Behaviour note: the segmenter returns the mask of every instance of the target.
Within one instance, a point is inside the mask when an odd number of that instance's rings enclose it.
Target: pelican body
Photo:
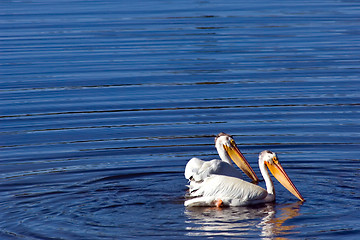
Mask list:
[[[245,158],[236,145],[235,141],[233,140],[232,136],[224,133],[219,133],[215,138],[215,146],[219,155],[221,160],[216,159],[209,161],[204,161],[198,158],[192,158],[187,164],[185,168],[185,178],[189,180],[190,184],[189,188],[190,192],[201,183],[214,174],[218,175],[227,176],[238,178],[242,179],[242,173],[233,166],[232,161],[248,176],[255,182],[258,182],[259,180],[255,173]]]
[[[185,201],[184,206],[215,206],[219,207],[222,206],[243,206],[271,202],[275,201],[275,193],[274,186],[269,174],[268,169],[281,184],[295,196],[302,201],[305,201],[280,164],[278,159],[275,153],[266,150],[260,153],[259,158],[259,167],[266,184],[266,189],[238,178],[230,176],[214,174],[208,177],[194,188],[189,196],[194,198]]]

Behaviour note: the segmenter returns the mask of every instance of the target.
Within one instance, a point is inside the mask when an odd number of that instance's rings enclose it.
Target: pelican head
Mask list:
[[[265,164],[276,179],[289,191],[295,196],[302,201],[305,201],[293,183],[280,164],[280,163],[276,154],[276,153],[267,150],[260,152],[259,159],[259,165],[263,165]]]
[[[226,159],[231,159],[245,174],[255,182],[258,182],[259,180],[255,173],[246,159],[240,151],[236,145],[236,144],[231,135],[224,133],[219,133],[215,138],[215,146],[222,160],[223,160],[231,164],[230,160]]]

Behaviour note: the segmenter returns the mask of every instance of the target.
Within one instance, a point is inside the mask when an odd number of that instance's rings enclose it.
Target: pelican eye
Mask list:
[[[277,163],[279,162],[277,157],[273,157],[272,160],[275,164],[279,164]]]

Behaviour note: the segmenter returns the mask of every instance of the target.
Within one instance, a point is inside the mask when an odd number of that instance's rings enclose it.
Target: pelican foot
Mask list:
[[[216,206],[216,207],[220,208],[223,207],[223,201],[220,199],[218,199],[215,204]]]

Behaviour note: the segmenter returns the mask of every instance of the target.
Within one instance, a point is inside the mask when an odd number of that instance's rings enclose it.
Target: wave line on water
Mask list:
[[[16,118],[23,117],[42,116],[59,115],[80,114],[92,114],[105,113],[128,112],[153,111],[165,111],[188,110],[211,109],[221,109],[244,108],[260,108],[283,107],[311,107],[334,106],[360,106],[360,103],[331,103],[327,104],[281,104],[259,105],[246,105],[224,106],[211,106],[203,107],[199,106],[189,107],[174,107],[152,108],[126,109],[115,109],[103,110],[73,111],[59,112],[37,113],[20,114],[12,115],[6,115],[0,116],[0,118],[6,119],[7,118]]]

